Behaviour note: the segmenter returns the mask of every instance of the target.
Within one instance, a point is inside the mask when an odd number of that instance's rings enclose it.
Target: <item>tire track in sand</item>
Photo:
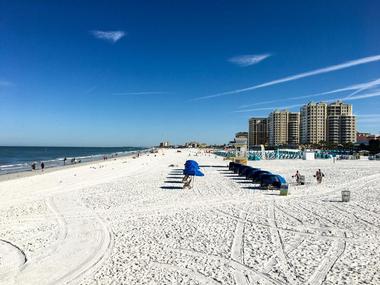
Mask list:
[[[278,228],[276,215],[275,208],[275,201],[273,200],[268,206],[268,217],[269,217],[268,221],[270,226],[270,230],[273,244],[275,248],[275,252],[280,261],[279,266],[284,270],[280,270],[284,273],[287,283],[293,283],[298,279],[293,272],[292,266],[288,261],[286,257],[285,246],[282,239],[279,228]]]
[[[52,210],[57,213],[60,228],[59,243],[52,247],[56,250],[48,249],[50,254],[41,258],[30,260],[23,269],[16,277],[16,283],[23,284],[64,284],[72,282],[76,283],[81,278],[88,272],[96,270],[99,265],[107,258],[113,245],[113,240],[111,231],[104,223],[94,212],[77,201],[76,197],[66,197],[55,198],[52,205],[50,204]],[[69,218],[74,214],[80,213],[80,218]]]
[[[239,263],[244,264],[243,258],[244,254],[243,235],[244,237],[245,222],[247,215],[247,213],[246,208],[245,210],[241,210],[239,214],[239,218],[237,221],[233,240],[230,253],[231,259],[236,261]],[[234,275],[236,283],[237,284],[245,285],[249,283],[248,282],[247,278],[241,270],[235,269],[234,271]]]
[[[343,254],[346,248],[346,241],[347,237],[346,232],[342,232],[337,227],[335,230],[340,237],[334,240],[333,240],[332,244],[326,254],[323,258],[314,272],[309,278],[306,284],[313,285],[319,285],[323,284],[326,279],[328,274],[331,270],[335,264]],[[315,216],[319,217],[320,219],[325,221],[327,226],[333,227],[337,225],[328,218],[318,214],[315,211],[299,206],[303,210],[313,214]]]

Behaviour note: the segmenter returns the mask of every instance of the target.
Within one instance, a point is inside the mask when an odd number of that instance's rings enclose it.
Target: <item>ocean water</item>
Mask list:
[[[140,147],[16,147],[0,146],[0,175],[3,174],[13,173],[23,171],[31,171],[31,164],[36,161],[37,169],[40,169],[40,164],[43,160],[46,168],[60,166],[64,165],[63,158],[67,158],[66,164],[71,165],[71,160],[75,158],[76,162],[80,161],[83,162],[98,160],[103,159],[104,156],[121,156],[130,155],[137,152],[146,150],[146,148]]]

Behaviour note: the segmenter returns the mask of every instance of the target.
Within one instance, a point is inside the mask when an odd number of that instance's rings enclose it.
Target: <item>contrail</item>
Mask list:
[[[345,101],[349,101],[363,99],[371,98],[380,96],[380,91],[376,90],[375,92],[366,94],[360,94],[353,96],[349,96],[324,100],[321,102],[329,103],[334,102],[338,100]],[[272,110],[277,109],[289,109],[302,106],[306,104],[304,102],[303,104],[299,104],[284,106],[271,107],[259,108],[249,109],[237,110],[233,112],[235,113],[242,113],[256,111]]]
[[[239,108],[245,108],[253,106],[261,105],[270,103],[281,102],[292,100],[302,99],[316,97],[324,95],[328,95],[330,94],[342,92],[355,90],[354,92],[348,95],[348,97],[350,97],[356,95],[356,94],[366,90],[371,89],[379,85],[380,85],[380,78],[375,80],[363,83],[357,84],[342,88],[337,89],[309,95],[307,95],[292,97],[281,99],[272,100],[259,102],[251,104],[245,105],[240,106]]]
[[[354,60],[339,64],[318,69],[311,71],[302,73],[271,81],[257,85],[251,86],[246,88],[238,89],[221,93],[219,93],[207,96],[195,98],[197,99],[206,99],[218,97],[228,95],[237,94],[257,89],[279,84],[300,79],[317,75],[331,72],[355,66],[373,62],[380,61],[380,55],[373,55],[375,56],[366,57]]]

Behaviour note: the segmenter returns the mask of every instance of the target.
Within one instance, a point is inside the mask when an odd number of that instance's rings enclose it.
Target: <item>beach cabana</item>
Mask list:
[[[271,174],[271,172],[263,170],[259,170],[255,172],[254,172],[251,177],[253,183],[260,183],[261,176],[267,174]]]
[[[235,163],[234,168],[233,170],[235,174],[239,173],[241,167],[242,167],[246,166],[241,164]]]
[[[260,187],[268,189],[268,188],[273,189],[281,189],[282,186],[287,184],[286,180],[282,176],[274,174],[262,174],[260,178]]]
[[[248,169],[247,170],[245,173],[245,175],[246,179],[250,179],[252,178],[252,174],[257,171],[262,169],[258,168],[254,168],[252,167]]]
[[[245,176],[246,172],[252,167],[244,165],[241,167],[240,167],[238,172],[239,176]]]

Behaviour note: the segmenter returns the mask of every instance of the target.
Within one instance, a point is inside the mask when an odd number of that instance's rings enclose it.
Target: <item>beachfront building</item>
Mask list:
[[[271,146],[286,145],[288,140],[288,111],[284,110],[275,110],[269,114],[268,121],[269,144]]]
[[[326,141],[326,132],[327,104],[322,102],[316,103],[311,102],[301,107],[300,114],[300,140],[301,144],[316,144],[322,141]]]
[[[160,142],[159,147],[162,148],[166,148],[170,147],[170,142],[166,141],[162,142]]]
[[[372,133],[367,133],[357,132],[356,137],[356,143],[360,144],[369,145],[369,141],[374,140],[380,140],[380,135],[370,134]]]
[[[288,115],[288,145],[295,146],[299,144],[300,140],[300,113],[298,112],[289,112]]]
[[[241,161],[241,163],[246,164],[247,155],[248,145],[248,133],[246,132],[239,132],[235,134],[235,137],[233,142],[233,146],[235,149],[235,161]]]
[[[269,114],[268,122],[269,146],[288,145],[297,145],[299,142],[299,134],[300,114],[297,112],[290,112],[286,110],[276,110]]]
[[[337,101],[332,103],[327,106],[327,142],[333,144],[341,144],[354,143],[356,140],[356,121],[355,116],[352,115],[352,104],[346,104],[341,101]]]
[[[238,132],[235,134],[235,138],[244,138],[248,140],[248,132]]]
[[[352,105],[343,103],[342,101],[337,101],[328,105],[328,104],[322,102],[316,103],[311,102],[301,108],[301,125],[300,123],[301,131],[301,144],[319,144],[321,141],[333,144],[341,144],[354,143],[356,140],[356,121],[355,116],[352,115]]]
[[[259,117],[254,117],[249,119],[248,145],[249,149],[253,148],[254,146],[261,145],[267,145],[268,143],[268,120],[267,118]]]

